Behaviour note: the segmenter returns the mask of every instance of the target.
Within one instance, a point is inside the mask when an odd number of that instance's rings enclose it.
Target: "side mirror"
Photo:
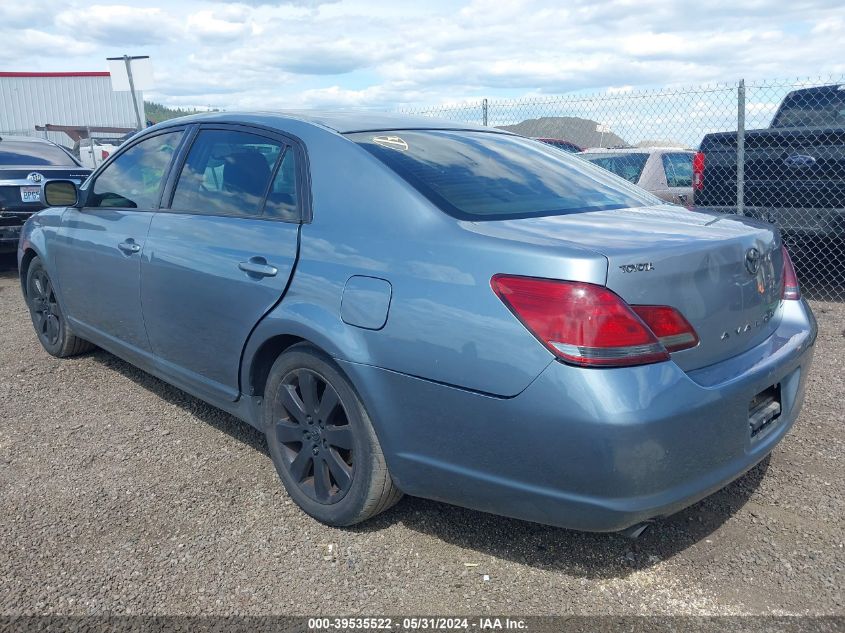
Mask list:
[[[78,191],[75,183],[68,180],[49,180],[42,187],[42,201],[49,207],[57,207],[76,206],[78,199]]]

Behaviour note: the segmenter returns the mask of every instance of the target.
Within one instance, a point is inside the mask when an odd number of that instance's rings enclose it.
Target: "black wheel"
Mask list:
[[[368,416],[360,400],[349,382],[340,372],[330,358],[308,345],[300,344],[289,349],[276,360],[268,378],[264,410],[265,431],[271,455],[279,475],[289,494],[304,511],[322,522],[337,526],[351,525],[365,520],[395,504],[402,496],[390,477],[382,452]]]
[[[26,298],[34,328],[40,342],[46,351],[52,355],[60,358],[76,355],[90,350],[94,347],[88,342],[75,336],[70,332],[56,297],[53,285],[39,257],[34,257],[30,263],[26,278]]]

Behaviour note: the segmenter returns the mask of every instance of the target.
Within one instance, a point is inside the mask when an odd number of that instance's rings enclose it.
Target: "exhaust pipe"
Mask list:
[[[623,536],[632,540],[636,539],[646,531],[651,524],[651,521],[642,521],[618,532]]]

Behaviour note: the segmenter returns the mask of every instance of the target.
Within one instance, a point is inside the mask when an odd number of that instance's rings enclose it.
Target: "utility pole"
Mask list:
[[[108,61],[112,61],[123,60],[125,64],[131,96],[136,117],[138,130],[143,129],[144,125],[141,115],[136,96],[131,64],[132,60],[143,59],[149,59],[149,56],[134,56],[124,55],[121,57],[107,58]]]

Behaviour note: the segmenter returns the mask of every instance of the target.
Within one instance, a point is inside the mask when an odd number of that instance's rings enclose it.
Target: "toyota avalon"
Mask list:
[[[48,353],[64,358],[98,346],[266,432],[271,458],[290,497],[308,514],[331,525],[349,525],[371,518],[407,494],[528,520],[589,531],[637,531],[646,522],[672,513],[725,486],[768,455],[799,416],[817,330],[776,227],[741,217],[697,212],[668,204],[599,167],[538,142],[491,128],[372,114],[220,113],[171,120],[134,135],[80,187],[70,181],[49,181],[42,191],[49,208],[27,220],[18,251],[22,287],[38,338]]]

